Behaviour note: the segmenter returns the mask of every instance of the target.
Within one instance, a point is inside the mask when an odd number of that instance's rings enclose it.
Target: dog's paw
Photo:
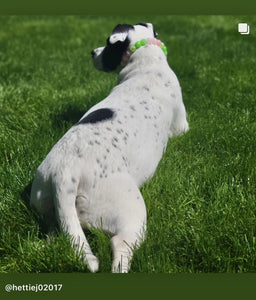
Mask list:
[[[97,257],[93,255],[86,255],[86,264],[91,272],[94,273],[98,271],[99,267],[99,261]]]

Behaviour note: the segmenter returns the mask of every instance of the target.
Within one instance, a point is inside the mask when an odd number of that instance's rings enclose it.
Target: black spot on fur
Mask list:
[[[76,124],[78,125],[83,124],[92,124],[96,123],[101,122],[112,119],[114,114],[114,111],[108,108],[102,108],[104,109],[99,109],[92,112],[85,117],[80,121]]]

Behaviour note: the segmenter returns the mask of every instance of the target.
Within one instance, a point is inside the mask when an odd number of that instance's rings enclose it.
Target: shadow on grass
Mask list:
[[[71,104],[69,104],[62,107],[61,111],[52,113],[52,117],[53,125],[59,128],[67,127],[75,125],[81,118],[85,113],[87,111],[82,108],[77,106],[78,105],[75,106]]]
[[[41,238],[45,238],[46,234],[48,233],[48,229],[47,225],[41,216],[39,216],[37,212],[31,207],[30,202],[30,196],[32,185],[32,180],[24,189],[21,193],[21,199],[27,208],[32,214],[34,218],[35,218],[39,225],[39,231]]]

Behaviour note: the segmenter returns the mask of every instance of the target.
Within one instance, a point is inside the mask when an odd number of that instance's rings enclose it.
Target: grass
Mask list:
[[[103,74],[94,69],[90,60],[90,51],[103,44],[114,26],[119,23],[137,23],[141,21],[151,21],[169,50],[168,60],[180,81],[191,130],[184,136],[171,139],[161,162],[153,178],[143,186],[141,190],[147,206],[148,218],[148,232],[146,240],[134,256],[131,272],[161,273],[240,272],[254,272],[256,261],[256,174],[255,170],[256,156],[256,94],[255,77],[256,71],[255,34],[252,27],[250,36],[238,35],[237,24],[244,21],[244,17],[220,16],[189,16],[120,17],[34,16],[30,17],[0,17],[0,44],[0,231],[0,272],[89,272],[71,248],[67,237],[60,233],[49,246],[45,241],[39,225],[39,219],[26,205],[28,194],[26,187],[30,184],[37,168],[51,148],[64,133],[94,104],[106,97],[116,82],[116,74]],[[108,237],[97,229],[87,234],[94,253],[100,258],[100,272],[109,272],[111,268],[111,251]],[[255,17],[246,17],[248,24],[256,23]]]

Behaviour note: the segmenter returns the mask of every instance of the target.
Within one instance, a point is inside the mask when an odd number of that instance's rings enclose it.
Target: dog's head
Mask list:
[[[120,24],[116,26],[107,40],[107,45],[103,47],[96,48],[91,52],[94,66],[98,69],[106,72],[110,72],[116,70],[118,66],[120,66],[123,56],[127,49],[128,49],[129,45],[133,44],[142,39],[153,38],[157,36],[157,34],[154,29],[152,23],[139,23],[135,25]]]

